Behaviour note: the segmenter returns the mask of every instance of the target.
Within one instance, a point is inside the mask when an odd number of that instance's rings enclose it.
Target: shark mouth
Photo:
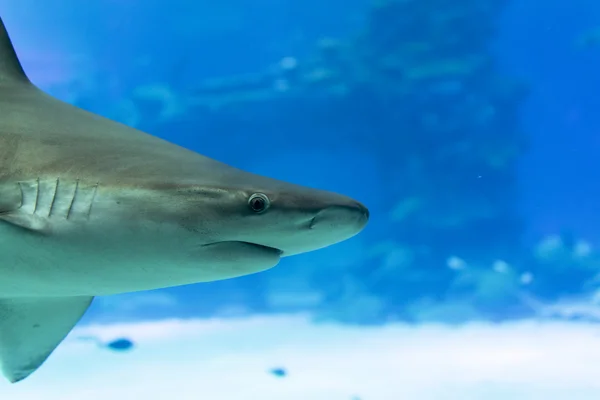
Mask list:
[[[222,245],[231,245],[238,244],[249,245],[262,250],[269,253],[273,253],[280,256],[284,255],[284,251],[279,249],[259,244],[245,241],[223,241],[221,242],[217,242],[205,244],[204,243],[203,247],[217,246]]]
[[[277,254],[282,255],[284,252],[282,250],[275,248],[259,244],[245,241],[241,241],[238,243],[243,243],[257,247],[265,250],[265,251],[277,253]]]

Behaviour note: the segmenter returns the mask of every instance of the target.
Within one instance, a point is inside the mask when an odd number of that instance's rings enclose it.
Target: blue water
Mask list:
[[[120,358],[136,357],[144,326],[176,318],[185,321],[236,321],[255,318],[306,316],[306,332],[328,325],[367,335],[398,326],[411,330],[440,326],[442,342],[476,324],[495,327],[478,333],[493,348],[495,334],[522,332],[521,323],[550,322],[546,335],[567,335],[534,348],[541,353],[559,343],[577,341],[575,329],[593,330],[600,317],[598,231],[600,128],[600,4],[590,0],[518,0],[408,1],[222,0],[218,2],[181,0],[103,0],[89,1],[0,0],[0,12],[24,67],[33,82],[56,97],[248,171],[349,195],[370,207],[370,225],[355,238],[322,250],[285,259],[276,268],[262,273],[229,280],[96,299],[78,328],[105,335],[94,350],[106,356],[127,346]],[[561,374],[534,376],[529,383],[483,375],[476,384],[457,383],[452,392],[442,391],[451,383],[433,380],[413,391],[395,388],[392,362],[375,377],[390,388],[368,397],[355,392],[350,381],[346,398],[306,377],[301,386],[315,399],[412,399],[483,398],[562,398],[593,399],[600,389],[580,375],[566,376],[560,390],[547,383]],[[281,359],[260,367],[265,387],[292,380],[298,375]],[[260,328],[215,346],[220,349],[236,348],[240,340],[264,342]],[[180,339],[173,339],[166,348],[152,343],[143,360],[161,360]],[[65,379],[77,357],[64,358],[56,377]],[[11,388],[11,398],[27,399],[35,393]],[[431,359],[426,338],[418,342],[423,360]],[[208,344],[187,338],[185,343],[199,352]],[[388,350],[400,360],[409,347]],[[506,353],[523,355],[526,348],[507,347]],[[562,356],[552,354],[539,363],[551,364]],[[95,398],[77,389],[72,398]],[[40,389],[50,380],[40,369]],[[514,365],[537,368],[517,357]],[[343,333],[324,331],[333,342]],[[125,390],[112,393],[113,398],[128,398]],[[590,368],[600,366],[600,355],[589,362]],[[107,368],[87,371],[95,376],[108,372]],[[210,398],[240,398],[223,392]],[[299,337],[289,343],[311,347]],[[452,353],[448,362],[460,360],[460,353]],[[235,374],[256,374],[236,367]],[[492,352],[487,359],[505,360]],[[247,356],[248,365],[259,359]]]

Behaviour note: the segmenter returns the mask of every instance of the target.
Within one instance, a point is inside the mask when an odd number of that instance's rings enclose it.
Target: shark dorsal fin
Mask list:
[[[15,84],[29,84],[30,82],[23,69],[15,51],[3,21],[0,18],[0,86]]]

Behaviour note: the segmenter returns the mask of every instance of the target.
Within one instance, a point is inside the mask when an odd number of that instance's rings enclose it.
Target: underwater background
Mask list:
[[[0,382],[0,399],[21,400],[147,399],[302,400],[600,399],[600,333],[600,112],[600,2],[589,0],[326,0],[196,0],[0,0],[0,13],[27,74],[43,90],[70,103],[169,140],[210,157],[253,172],[350,195],[369,206],[372,218],[364,232],[348,241],[312,253],[286,258],[273,270],[229,280],[96,299],[79,325],[36,374],[16,385]]]

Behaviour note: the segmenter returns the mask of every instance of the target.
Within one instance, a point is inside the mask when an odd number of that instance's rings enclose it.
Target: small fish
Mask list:
[[[76,339],[83,341],[90,341],[95,343],[100,348],[118,351],[125,351],[129,350],[134,347],[134,342],[129,339],[125,338],[119,338],[106,342],[95,336],[81,336]]]
[[[126,351],[132,349],[134,345],[134,343],[130,340],[126,338],[119,338],[107,343],[106,344],[105,346],[110,349],[118,351]]]
[[[287,376],[287,371],[283,368],[279,367],[277,368],[273,368],[269,370],[270,373],[275,376],[279,378],[282,378]]]

